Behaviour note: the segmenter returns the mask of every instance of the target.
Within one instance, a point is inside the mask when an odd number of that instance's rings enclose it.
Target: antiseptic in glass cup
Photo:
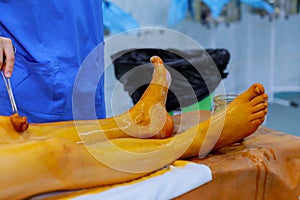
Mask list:
[[[236,94],[222,94],[215,96],[213,99],[213,112],[218,112],[222,110],[231,102],[239,95]]]

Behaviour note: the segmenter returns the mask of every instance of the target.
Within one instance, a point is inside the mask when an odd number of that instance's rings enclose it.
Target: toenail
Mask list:
[[[268,96],[266,94],[263,94],[263,99],[266,99],[264,100],[268,99]]]
[[[260,94],[261,92],[258,86],[257,88],[256,86],[255,91],[256,93]]]

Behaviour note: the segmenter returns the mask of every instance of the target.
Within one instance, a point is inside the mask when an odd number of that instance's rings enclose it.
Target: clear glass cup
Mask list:
[[[213,98],[213,112],[218,112],[222,110],[231,102],[239,95],[235,94],[220,94],[222,95],[218,95]]]

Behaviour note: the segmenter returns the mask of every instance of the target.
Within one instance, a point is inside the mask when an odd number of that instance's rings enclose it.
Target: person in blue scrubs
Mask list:
[[[103,33],[102,0],[67,0],[63,1],[59,0],[29,0],[25,1],[15,0],[0,0],[0,67],[3,71],[6,77],[10,77],[15,98],[18,109],[20,115],[27,117],[29,122],[48,122],[68,120],[73,120],[72,103],[73,86],[78,72],[83,62],[93,49],[97,48],[98,52],[96,60],[102,71],[104,70],[103,53]],[[96,93],[95,88],[86,86],[84,89],[84,95],[91,94],[95,94],[94,105],[83,105],[89,107],[94,107],[97,118],[105,118],[104,85],[104,77],[100,76],[96,85]],[[12,112],[7,92],[3,81],[0,80],[0,115],[11,115]],[[87,119],[91,117],[82,114],[81,119]],[[3,56],[7,58],[3,64]],[[14,46],[17,50],[14,54]]]

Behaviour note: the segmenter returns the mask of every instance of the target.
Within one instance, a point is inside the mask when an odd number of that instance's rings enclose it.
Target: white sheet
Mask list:
[[[133,184],[121,186],[104,191],[97,194],[85,194],[71,199],[74,200],[91,200],[98,199],[121,200],[128,200],[132,199],[147,200],[165,200],[174,198],[183,194],[208,182],[212,180],[212,175],[211,171],[208,166],[201,164],[191,163],[191,162],[184,166],[176,167],[171,165],[170,170],[165,173],[161,175],[150,178]]]

